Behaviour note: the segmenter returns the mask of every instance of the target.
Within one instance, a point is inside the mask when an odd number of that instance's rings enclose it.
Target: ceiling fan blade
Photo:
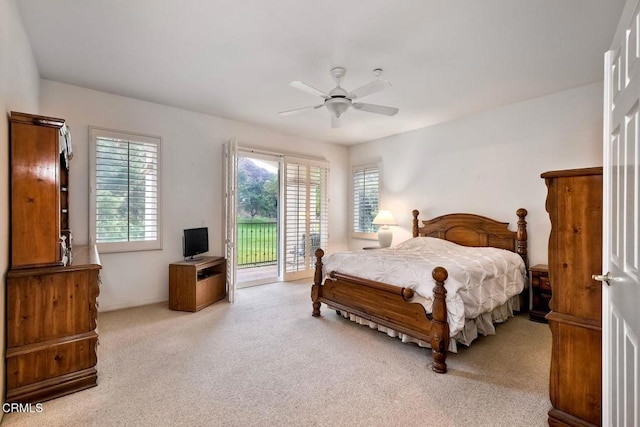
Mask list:
[[[320,105],[306,107],[290,110],[279,112],[278,114],[285,116],[291,115],[300,112],[313,109],[317,109],[323,106],[325,104],[318,104]]]
[[[331,114],[331,124],[332,128],[339,128],[342,126],[342,122],[341,119],[334,114]]]
[[[307,84],[300,81],[292,81],[291,83],[290,81],[290,86],[301,90],[311,94],[320,96],[325,99],[329,99],[329,95]]]
[[[399,109],[397,108],[365,103],[353,103],[352,106],[354,109],[368,112],[386,115],[388,116],[392,116],[398,113]]]
[[[389,81],[382,79],[377,79],[373,81],[350,92],[347,96],[350,99],[362,98],[362,97],[378,92],[387,88],[391,87],[391,83]]]

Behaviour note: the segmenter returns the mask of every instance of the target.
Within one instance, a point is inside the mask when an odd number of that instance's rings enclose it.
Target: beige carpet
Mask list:
[[[240,290],[233,305],[221,301],[197,313],[169,311],[165,303],[99,314],[99,386],[44,403],[43,413],[12,413],[4,416],[2,425],[45,426],[343,426],[547,426],[550,333],[547,325],[531,322],[526,315],[520,315],[497,327],[497,335],[480,338],[470,347],[448,356],[449,374],[435,374],[429,368],[429,351],[343,319],[323,306],[323,318],[311,317],[310,286],[305,282],[266,285]]]

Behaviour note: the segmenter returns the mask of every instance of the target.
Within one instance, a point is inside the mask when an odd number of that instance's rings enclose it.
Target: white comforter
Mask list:
[[[425,307],[427,313],[431,313],[434,283],[432,272],[437,265],[447,269],[449,275],[446,283],[448,320],[452,337],[464,328],[465,318],[472,319],[481,314],[490,312],[524,289],[526,273],[524,262],[520,256],[510,251],[494,248],[465,247],[440,239],[428,237],[418,237],[406,241],[393,248],[351,252],[340,252],[327,255],[323,259],[325,274],[334,271],[359,277],[413,289],[417,295],[414,299]]]

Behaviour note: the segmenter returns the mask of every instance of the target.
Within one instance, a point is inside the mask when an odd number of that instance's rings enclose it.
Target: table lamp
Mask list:
[[[389,228],[390,225],[397,225],[390,211],[384,210],[380,210],[372,222],[374,224],[380,226],[378,233],[378,238],[379,244],[381,248],[385,248],[390,247],[392,240],[393,236],[391,231]]]

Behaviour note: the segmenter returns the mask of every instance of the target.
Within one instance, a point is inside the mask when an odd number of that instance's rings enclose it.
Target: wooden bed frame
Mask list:
[[[323,283],[323,250],[318,248],[315,252],[316,259],[314,281],[311,292],[314,317],[320,317],[321,302],[336,310],[348,312],[431,344],[433,360],[432,370],[438,373],[447,373],[446,359],[449,342],[449,328],[447,320],[446,291],[444,284],[449,274],[444,267],[436,267],[431,274],[435,282],[432,314],[427,314],[422,304],[411,302],[414,294],[412,289],[356,277],[332,271]],[[517,231],[508,231],[508,224],[478,215],[457,213],[440,216],[431,220],[422,221],[423,227],[419,226],[418,211],[413,209],[413,237],[424,236],[441,238],[465,246],[494,247],[505,249],[520,254],[528,268],[527,251],[526,209],[520,208],[516,213],[518,217]]]

